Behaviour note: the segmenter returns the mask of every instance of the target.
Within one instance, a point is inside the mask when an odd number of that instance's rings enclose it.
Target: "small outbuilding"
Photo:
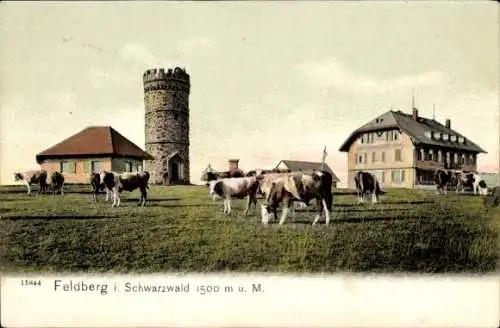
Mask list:
[[[109,126],[91,126],[82,130],[53,146],[43,151],[36,155],[36,162],[44,169],[50,172],[57,171],[63,174],[67,183],[88,183],[90,173],[108,170],[119,172],[134,172],[143,170],[143,160],[153,160],[155,158],[143,150],[114,129]]]

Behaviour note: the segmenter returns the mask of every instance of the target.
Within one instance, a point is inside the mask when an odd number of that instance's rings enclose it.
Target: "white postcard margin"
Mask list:
[[[3,327],[233,327],[241,326],[289,327],[498,327],[500,306],[500,280],[498,275],[482,277],[452,276],[313,275],[309,276],[265,275],[221,275],[170,274],[161,275],[111,276],[107,275],[15,276],[1,277],[1,323]]]

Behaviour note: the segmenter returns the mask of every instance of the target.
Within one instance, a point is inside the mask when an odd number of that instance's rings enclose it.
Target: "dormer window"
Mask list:
[[[426,131],[425,134],[426,137],[428,138],[432,138],[432,133],[430,131]]]
[[[447,133],[443,133],[445,134],[442,134],[442,138],[444,141],[448,141],[449,139],[449,135]]]

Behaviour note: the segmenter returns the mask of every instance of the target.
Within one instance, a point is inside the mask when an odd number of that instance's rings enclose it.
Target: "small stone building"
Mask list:
[[[110,126],[90,126],[36,155],[36,161],[41,167],[49,172],[59,171],[63,174],[67,183],[89,183],[89,173],[107,170],[119,172],[134,172],[143,170],[143,164],[144,160],[150,160],[154,158],[126,138]]]

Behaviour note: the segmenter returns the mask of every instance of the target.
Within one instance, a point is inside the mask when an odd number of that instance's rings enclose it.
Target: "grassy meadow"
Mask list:
[[[0,187],[0,271],[5,272],[111,273],[198,272],[236,271],[243,272],[281,272],[298,273],[321,272],[461,273],[483,273],[495,271],[499,252],[500,208],[485,208],[483,197],[457,194],[440,195],[427,191],[388,189],[379,204],[357,204],[355,194],[337,189],[334,198],[334,212],[330,225],[325,228],[323,218],[318,226],[311,227],[314,212],[298,211],[294,220],[290,217],[281,228],[274,221],[268,226],[261,225],[258,210],[243,218],[244,200],[233,200],[233,211],[229,217],[222,213],[223,205],[221,200],[215,201],[208,197],[206,186],[152,186],[146,208],[136,207],[140,192],[123,193],[121,208],[111,208],[111,203],[105,203],[103,194],[96,205],[92,204],[89,186],[67,186],[65,196],[40,195],[27,195],[24,186]]]

